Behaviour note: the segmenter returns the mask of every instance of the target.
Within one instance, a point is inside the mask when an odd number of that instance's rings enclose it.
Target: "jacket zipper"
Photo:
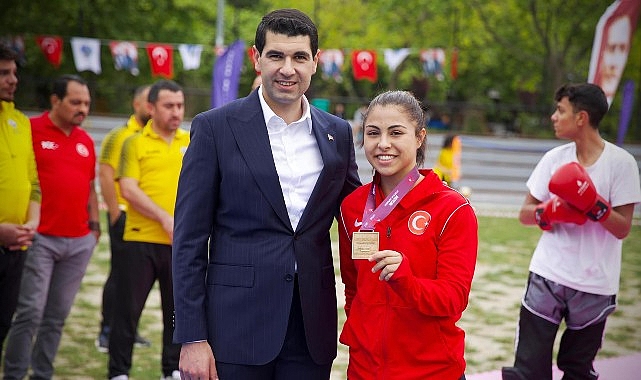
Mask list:
[[[386,286],[386,293],[385,291],[386,299],[386,306],[385,321],[385,325],[389,324],[390,303],[389,290]],[[387,346],[386,342],[387,334],[386,330],[382,340],[383,345],[382,348],[382,362],[385,363],[387,362],[387,352],[386,348]],[[389,239],[391,238],[391,226],[387,226],[386,231],[386,238]],[[382,373],[381,379],[385,379],[388,375],[386,373]],[[386,246],[390,245],[387,241]],[[383,364],[383,368],[385,368],[384,366]]]

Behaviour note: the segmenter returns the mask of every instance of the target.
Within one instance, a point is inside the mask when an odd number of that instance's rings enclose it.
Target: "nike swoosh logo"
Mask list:
[[[354,223],[355,228],[356,227],[360,227],[362,224],[362,222],[360,222],[356,219]]]

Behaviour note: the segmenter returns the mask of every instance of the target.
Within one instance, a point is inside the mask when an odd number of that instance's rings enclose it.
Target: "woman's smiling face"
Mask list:
[[[394,105],[375,105],[369,110],[364,125],[364,149],[366,157],[370,163],[381,176],[384,188],[389,186],[394,187],[417,165],[417,150],[423,142],[426,132],[424,128],[420,128],[406,113],[402,107]],[[416,132],[419,128],[418,137]]]

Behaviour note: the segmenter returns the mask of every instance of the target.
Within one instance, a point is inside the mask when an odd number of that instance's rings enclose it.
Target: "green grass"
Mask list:
[[[536,228],[522,226],[515,218],[479,217],[479,251],[476,271],[469,305],[459,324],[467,333],[466,354],[468,365],[467,373],[475,373],[498,369],[504,365],[511,365],[513,358],[513,341],[520,301],[525,284],[530,257],[541,232]],[[65,326],[61,344],[55,363],[56,379],[106,379],[108,356],[97,352],[94,345],[100,322],[100,307],[103,285],[109,269],[108,235],[104,232],[101,241],[92,258],[73,308]],[[638,305],[641,289],[641,227],[634,226],[629,236],[624,242],[620,293],[618,299],[619,308],[608,320],[604,345],[598,357],[620,356],[641,350],[641,311]],[[140,333],[152,341],[152,347],[135,349],[131,379],[148,380],[160,378],[160,357],[162,324],[158,290],[155,286],[150,296],[140,321]],[[344,379],[347,357],[347,348],[339,344],[339,355],[334,364],[332,379]],[[341,307],[339,314],[339,326],[345,320]],[[332,239],[336,239],[335,226],[332,232]]]
[[[514,218],[499,218],[479,217],[479,249],[476,270],[469,305],[459,324],[467,333],[466,345],[467,373],[475,373],[498,369],[513,362],[514,335],[522,296],[527,278],[531,255],[540,235],[540,230],[535,227],[525,227]],[[638,305],[641,287],[641,228],[636,224],[623,244],[622,269],[617,311],[608,319],[604,344],[599,354],[600,358],[623,355],[641,351],[641,309]]]

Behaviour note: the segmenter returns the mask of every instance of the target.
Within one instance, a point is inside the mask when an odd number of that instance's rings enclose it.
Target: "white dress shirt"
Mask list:
[[[312,131],[312,122],[309,103],[305,96],[302,97],[303,107],[303,114],[300,119],[288,125],[284,120],[273,112],[264,99],[261,86],[258,93],[269,137],[271,148],[285,203],[292,228],[296,230],[298,224],[317,181],[323,167],[323,163],[316,139]]]

